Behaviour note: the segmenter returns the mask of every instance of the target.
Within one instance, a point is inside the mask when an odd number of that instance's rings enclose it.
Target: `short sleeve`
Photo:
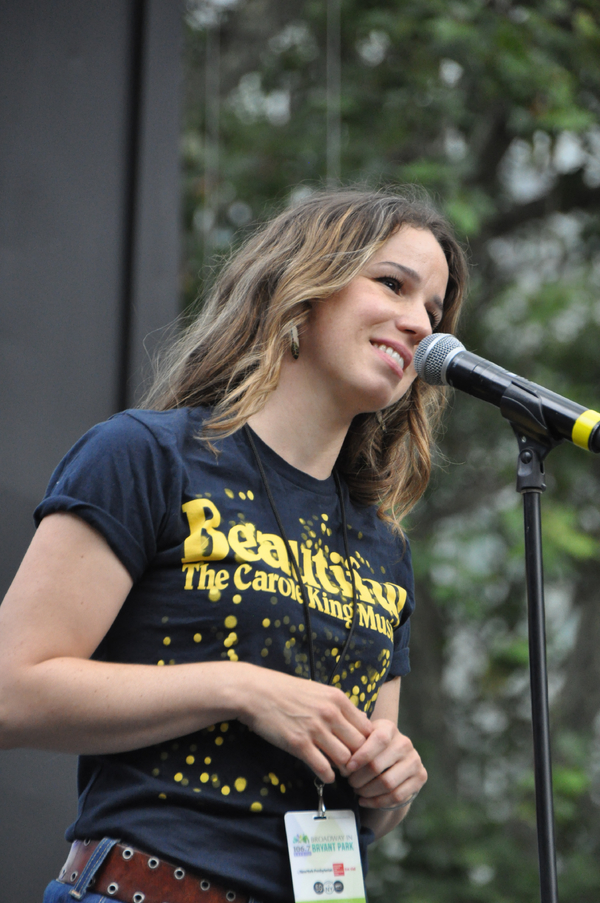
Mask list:
[[[140,577],[156,553],[158,538],[166,516],[166,486],[169,467],[166,453],[147,426],[133,416],[124,412],[94,427],[77,442],[61,462],[53,474],[44,498],[33,514],[37,526],[46,515],[58,512],[70,512],[80,517],[101,534],[135,581]]]
[[[410,672],[409,642],[410,638],[410,618],[415,608],[414,591],[414,578],[412,566],[410,546],[406,538],[401,546],[401,560],[399,564],[400,574],[398,581],[407,591],[406,598],[400,614],[400,623],[394,631],[394,650],[390,667],[385,681],[404,676]]]

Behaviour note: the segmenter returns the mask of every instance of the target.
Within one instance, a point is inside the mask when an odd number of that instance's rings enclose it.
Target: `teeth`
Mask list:
[[[387,354],[404,370],[404,360],[398,352],[388,346],[381,344],[375,346]]]

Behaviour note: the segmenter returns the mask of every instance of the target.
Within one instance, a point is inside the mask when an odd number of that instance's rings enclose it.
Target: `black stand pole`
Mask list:
[[[525,558],[528,611],[530,672],[536,806],[541,903],[558,903],[550,741],[547,676],[541,521],[541,494],[545,489],[543,460],[556,443],[538,441],[522,434],[522,428],[513,424],[519,445],[519,454],[517,472],[517,491],[522,494],[524,510]]]

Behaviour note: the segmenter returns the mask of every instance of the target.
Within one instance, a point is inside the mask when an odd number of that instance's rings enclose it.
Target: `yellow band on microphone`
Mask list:
[[[574,425],[572,431],[572,439],[573,443],[587,450],[591,432],[600,421],[600,413],[593,410],[586,410],[579,416]]]

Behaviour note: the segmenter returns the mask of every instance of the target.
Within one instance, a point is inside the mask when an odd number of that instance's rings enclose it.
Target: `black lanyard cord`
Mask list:
[[[347,566],[350,576],[352,588],[352,619],[351,626],[342,651],[330,676],[328,683],[331,683],[340,666],[343,662],[349,649],[351,640],[354,634],[358,618],[358,609],[356,601],[356,583],[354,571],[352,567],[347,534],[347,525],[345,505],[341,483],[339,475],[334,468],[333,473],[339,498],[342,518],[344,548]]]
[[[267,479],[263,464],[257,449],[250,428],[245,424],[244,430],[254,456],[267,496],[285,546],[289,561],[294,570],[302,597],[308,644],[310,679],[316,681],[316,673],[314,649],[314,641],[311,623],[310,607],[305,587],[297,560],[292,551]],[[347,526],[345,506],[340,478],[334,469],[333,474],[341,509],[344,545],[347,566],[350,574],[352,589],[353,615],[350,629],[341,653],[327,682],[331,684],[348,651],[352,637],[355,631],[358,615],[358,610],[356,602],[356,584],[354,572],[351,564],[347,534]]]

